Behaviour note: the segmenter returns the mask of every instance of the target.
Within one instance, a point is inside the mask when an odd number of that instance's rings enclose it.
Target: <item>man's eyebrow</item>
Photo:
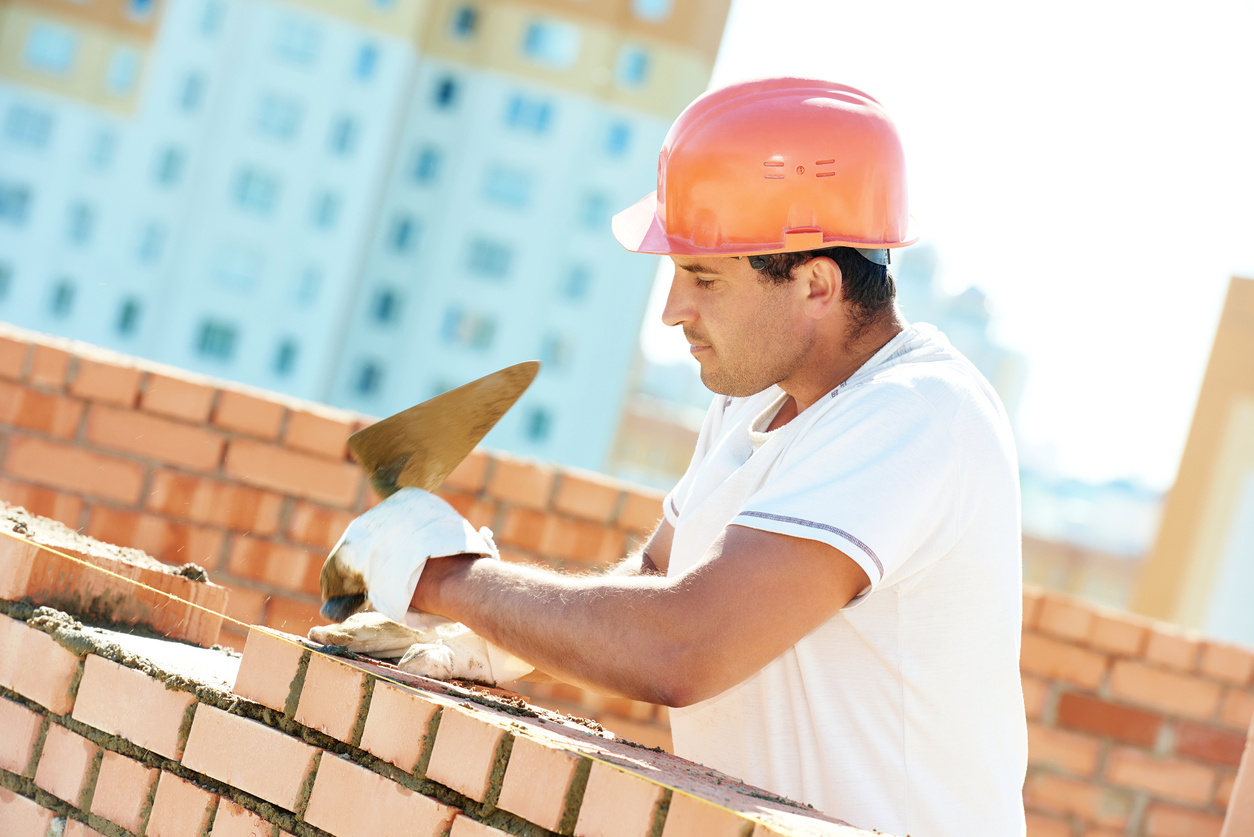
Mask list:
[[[717,275],[721,272],[701,262],[697,262],[687,266],[681,266],[681,269],[687,272],[693,273]]]

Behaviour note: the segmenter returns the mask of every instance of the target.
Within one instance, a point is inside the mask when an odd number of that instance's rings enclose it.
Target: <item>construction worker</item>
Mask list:
[[[363,577],[376,610],[400,622],[420,611],[458,622],[439,635],[420,631],[402,666],[421,673],[503,682],[535,668],[586,689],[669,705],[675,753],[817,808],[857,826],[918,837],[1022,835],[1026,734],[1018,661],[1022,606],[1017,463],[1007,416],[989,384],[932,326],[907,324],[895,306],[889,254],[916,239],[907,209],[903,154],[894,126],[878,102],[857,90],[820,80],[774,79],[739,84],[704,95],[680,115],[661,148],[657,192],[614,218],[614,234],[629,250],[670,255],[676,268],[662,319],[684,330],[707,386],[715,392],[688,471],[663,502],[665,515],[644,548],[606,575],[572,576],[497,561],[489,532],[476,532],[443,501],[417,489],[404,489],[352,523],[332,560]]]

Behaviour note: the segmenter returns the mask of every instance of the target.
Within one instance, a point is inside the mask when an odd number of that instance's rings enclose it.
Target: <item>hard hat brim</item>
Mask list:
[[[655,190],[630,207],[613,216],[611,224],[613,234],[619,243],[626,249],[633,252],[669,254],[667,237],[657,216],[657,194]]]

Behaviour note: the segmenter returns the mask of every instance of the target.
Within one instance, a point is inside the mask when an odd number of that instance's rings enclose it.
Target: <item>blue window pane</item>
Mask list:
[[[354,75],[360,80],[368,80],[374,76],[378,64],[379,56],[378,48],[372,44],[364,44],[358,49],[354,67]]]
[[[507,124],[512,127],[538,134],[544,133],[549,127],[552,117],[552,106],[548,100],[519,94],[512,97],[507,107]]]
[[[459,91],[456,79],[447,75],[436,82],[433,95],[433,103],[437,109],[451,109],[456,105]]]
[[[468,38],[475,33],[478,23],[478,11],[474,6],[463,5],[454,10],[450,23],[450,31],[459,38]]]
[[[611,156],[621,156],[627,151],[631,137],[631,130],[629,124],[622,122],[617,122],[610,125],[606,133],[605,152]]]
[[[138,299],[131,297],[124,300],[120,305],[116,325],[116,330],[119,335],[125,336],[133,334],[138,328],[142,306]]]

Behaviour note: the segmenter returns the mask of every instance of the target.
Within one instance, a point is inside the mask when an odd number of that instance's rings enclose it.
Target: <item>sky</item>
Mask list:
[[[905,147],[911,208],[925,241],[940,251],[940,284],[951,293],[976,285],[988,295],[997,341],[1026,355],[1030,372],[1017,418],[1021,457],[1032,466],[1089,481],[1131,478],[1162,490],[1173,483],[1229,280],[1254,274],[1254,70],[1248,58],[1248,34],[1254,31],[1254,4],[1233,2],[1170,4],[1061,0],[1048,4],[977,2],[734,0],[711,83],[715,87],[756,76],[797,75],[832,79],[861,89],[881,101],[896,123]],[[658,325],[665,284],[658,282],[641,336],[646,357],[663,361],[688,355],[681,333]]]

